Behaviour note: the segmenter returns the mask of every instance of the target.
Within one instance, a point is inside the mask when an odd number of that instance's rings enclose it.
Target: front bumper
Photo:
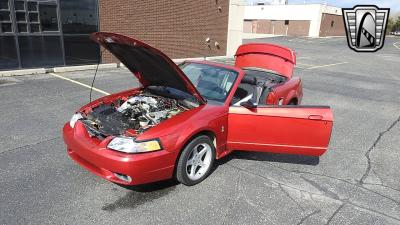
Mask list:
[[[135,185],[153,182],[172,178],[174,169],[174,166],[177,155],[164,149],[159,151],[147,153],[133,154],[123,153],[111,150],[106,147],[111,140],[109,137],[101,141],[94,137],[90,137],[83,124],[78,121],[72,129],[68,123],[64,124],[63,132],[64,142],[66,143],[68,155],[77,163],[91,172],[109,181],[125,185]],[[133,180],[129,182],[118,178],[118,174],[127,175]]]

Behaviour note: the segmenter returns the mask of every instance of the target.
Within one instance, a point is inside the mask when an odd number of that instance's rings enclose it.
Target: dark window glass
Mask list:
[[[30,24],[30,28],[32,33],[35,33],[40,32],[39,25],[37,24]]]
[[[4,37],[0,37],[0,70],[3,70],[17,68],[19,67],[18,60],[17,52],[16,48],[15,39],[13,36],[2,36]]]
[[[16,16],[17,21],[26,21],[26,19],[25,12],[18,12],[17,11]]]
[[[23,36],[19,36],[19,43],[21,58],[22,67],[28,68],[33,67],[48,67],[52,66],[63,65],[62,51],[60,42],[60,38],[55,36],[29,36],[31,37]]]
[[[29,21],[32,22],[39,22],[38,15],[37,13],[29,13]]]
[[[210,65],[201,64],[193,63],[186,63],[180,65],[180,67],[194,85],[196,88],[205,99],[220,102],[224,102],[229,94],[232,87],[237,77],[237,72],[232,70],[226,69],[222,67]]]
[[[0,0],[0,9],[9,9],[9,7],[8,0]]]
[[[331,21],[331,27],[335,26],[334,25],[334,21]]]
[[[42,31],[58,31],[58,27],[57,10],[57,6],[54,4],[45,3],[41,3],[40,5],[39,3],[39,10],[41,27]]]
[[[10,12],[5,11],[1,11],[0,14],[0,21],[11,21],[10,18]]]
[[[23,31],[23,33],[27,32],[27,24],[23,23],[19,23],[18,26],[18,32],[22,33]]]
[[[66,62],[67,65],[93,64],[98,63],[99,59],[99,45],[90,40],[88,35],[83,35],[85,36],[79,35],[81,36],[64,36],[64,43]]]
[[[289,20],[285,20],[285,25],[289,25]]]
[[[37,4],[37,2],[29,2],[27,3],[28,5],[28,10],[31,11],[38,11]]]
[[[89,34],[98,31],[98,26],[97,28],[98,23],[97,6],[97,0],[63,0],[60,5],[62,25],[63,27],[63,32],[66,34]]]
[[[23,1],[15,1],[15,10],[25,10],[25,6]]]
[[[11,23],[1,23],[1,29],[3,33],[8,32],[12,32],[12,28]]]

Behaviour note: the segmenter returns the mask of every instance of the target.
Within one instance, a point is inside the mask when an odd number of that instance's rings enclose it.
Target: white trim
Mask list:
[[[243,25],[244,23],[244,8],[245,10],[244,1],[242,0],[229,0],[229,6],[228,27],[227,38],[226,55],[229,56],[234,56],[238,47],[242,44]]]

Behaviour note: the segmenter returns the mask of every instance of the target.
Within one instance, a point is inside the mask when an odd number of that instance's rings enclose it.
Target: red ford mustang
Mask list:
[[[209,174],[215,160],[225,156],[234,150],[254,151],[319,156],[326,151],[330,140],[333,118],[330,108],[325,106],[298,106],[268,105],[270,94],[277,94],[272,90],[291,77],[295,61],[295,54],[289,49],[274,45],[260,44],[244,45],[238,49],[235,67],[215,63],[189,61],[178,66],[162,52],[146,44],[128,37],[111,33],[94,33],[91,38],[117,57],[137,78],[142,87],[107,96],[94,101],[80,109],[62,129],[69,156],[79,164],[99,176],[113,182],[125,185],[135,185],[173,178],[186,185],[194,185],[205,179]],[[301,87],[290,92],[294,99],[301,100]],[[285,105],[292,99],[285,99]]]

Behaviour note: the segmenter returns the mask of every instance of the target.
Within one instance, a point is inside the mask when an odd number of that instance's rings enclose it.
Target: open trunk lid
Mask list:
[[[235,62],[235,66],[241,68],[247,68],[252,67],[264,69],[276,72],[277,73],[290,79],[293,73],[294,67],[296,64],[296,55],[294,51],[288,48],[277,45],[266,43],[252,43],[246,44],[240,46],[235,54],[236,58]]]
[[[202,104],[206,102],[188,78],[178,66],[167,56],[159,50],[148,45],[138,40],[123,35],[112,33],[98,32],[91,35],[91,39],[99,44],[111,53],[133,73],[144,87],[151,86],[164,86],[173,88],[192,95]]]

